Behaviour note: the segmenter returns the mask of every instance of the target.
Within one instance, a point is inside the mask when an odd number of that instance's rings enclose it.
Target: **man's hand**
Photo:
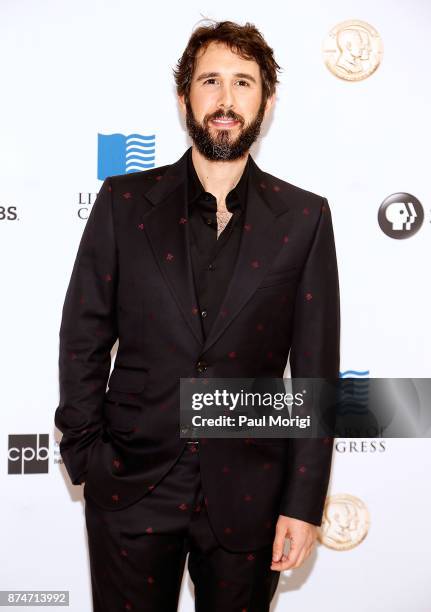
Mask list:
[[[273,556],[271,566],[271,570],[282,571],[299,567],[310,554],[317,537],[317,527],[307,522],[291,517],[279,515],[276,527],[276,532],[273,545]],[[286,537],[290,539],[290,547],[288,555],[283,554],[283,551]]]

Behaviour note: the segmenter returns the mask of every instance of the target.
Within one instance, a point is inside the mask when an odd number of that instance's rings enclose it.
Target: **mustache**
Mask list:
[[[206,126],[210,120],[223,118],[224,119],[231,119],[240,122],[244,126],[244,118],[233,111],[232,110],[224,111],[220,109],[209,115],[206,115],[204,121]]]

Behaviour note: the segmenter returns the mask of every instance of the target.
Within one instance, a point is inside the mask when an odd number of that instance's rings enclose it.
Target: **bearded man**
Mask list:
[[[197,27],[174,71],[179,102],[192,143],[178,161],[162,167],[105,178],[84,230],[65,299],[60,332],[60,402],[55,415],[56,426],[64,433],[59,448],[73,484],[83,484],[94,612],[134,611],[175,612],[187,556],[198,612],[268,612],[282,570],[299,567],[311,553],[321,521],[330,473],[333,438],[188,438],[180,434],[180,378],[282,377],[289,358],[292,377],[339,377],[339,293],[336,253],[328,199],[293,185],[258,168],[249,151],[275,101],[278,69],[273,52],[254,25],[225,21]],[[111,377],[111,349],[118,338],[119,346]],[[285,539],[290,541],[289,554],[284,554]]]

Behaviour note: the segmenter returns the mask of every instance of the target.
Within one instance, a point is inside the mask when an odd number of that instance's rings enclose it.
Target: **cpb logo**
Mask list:
[[[8,461],[8,474],[25,474],[48,473],[49,445],[49,434],[14,434],[9,436]]]

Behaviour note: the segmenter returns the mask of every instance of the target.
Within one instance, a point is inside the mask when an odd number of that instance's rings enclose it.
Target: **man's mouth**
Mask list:
[[[211,120],[211,123],[217,127],[221,127],[225,129],[227,128],[231,128],[236,126],[240,123],[238,120],[227,118],[217,118]]]

